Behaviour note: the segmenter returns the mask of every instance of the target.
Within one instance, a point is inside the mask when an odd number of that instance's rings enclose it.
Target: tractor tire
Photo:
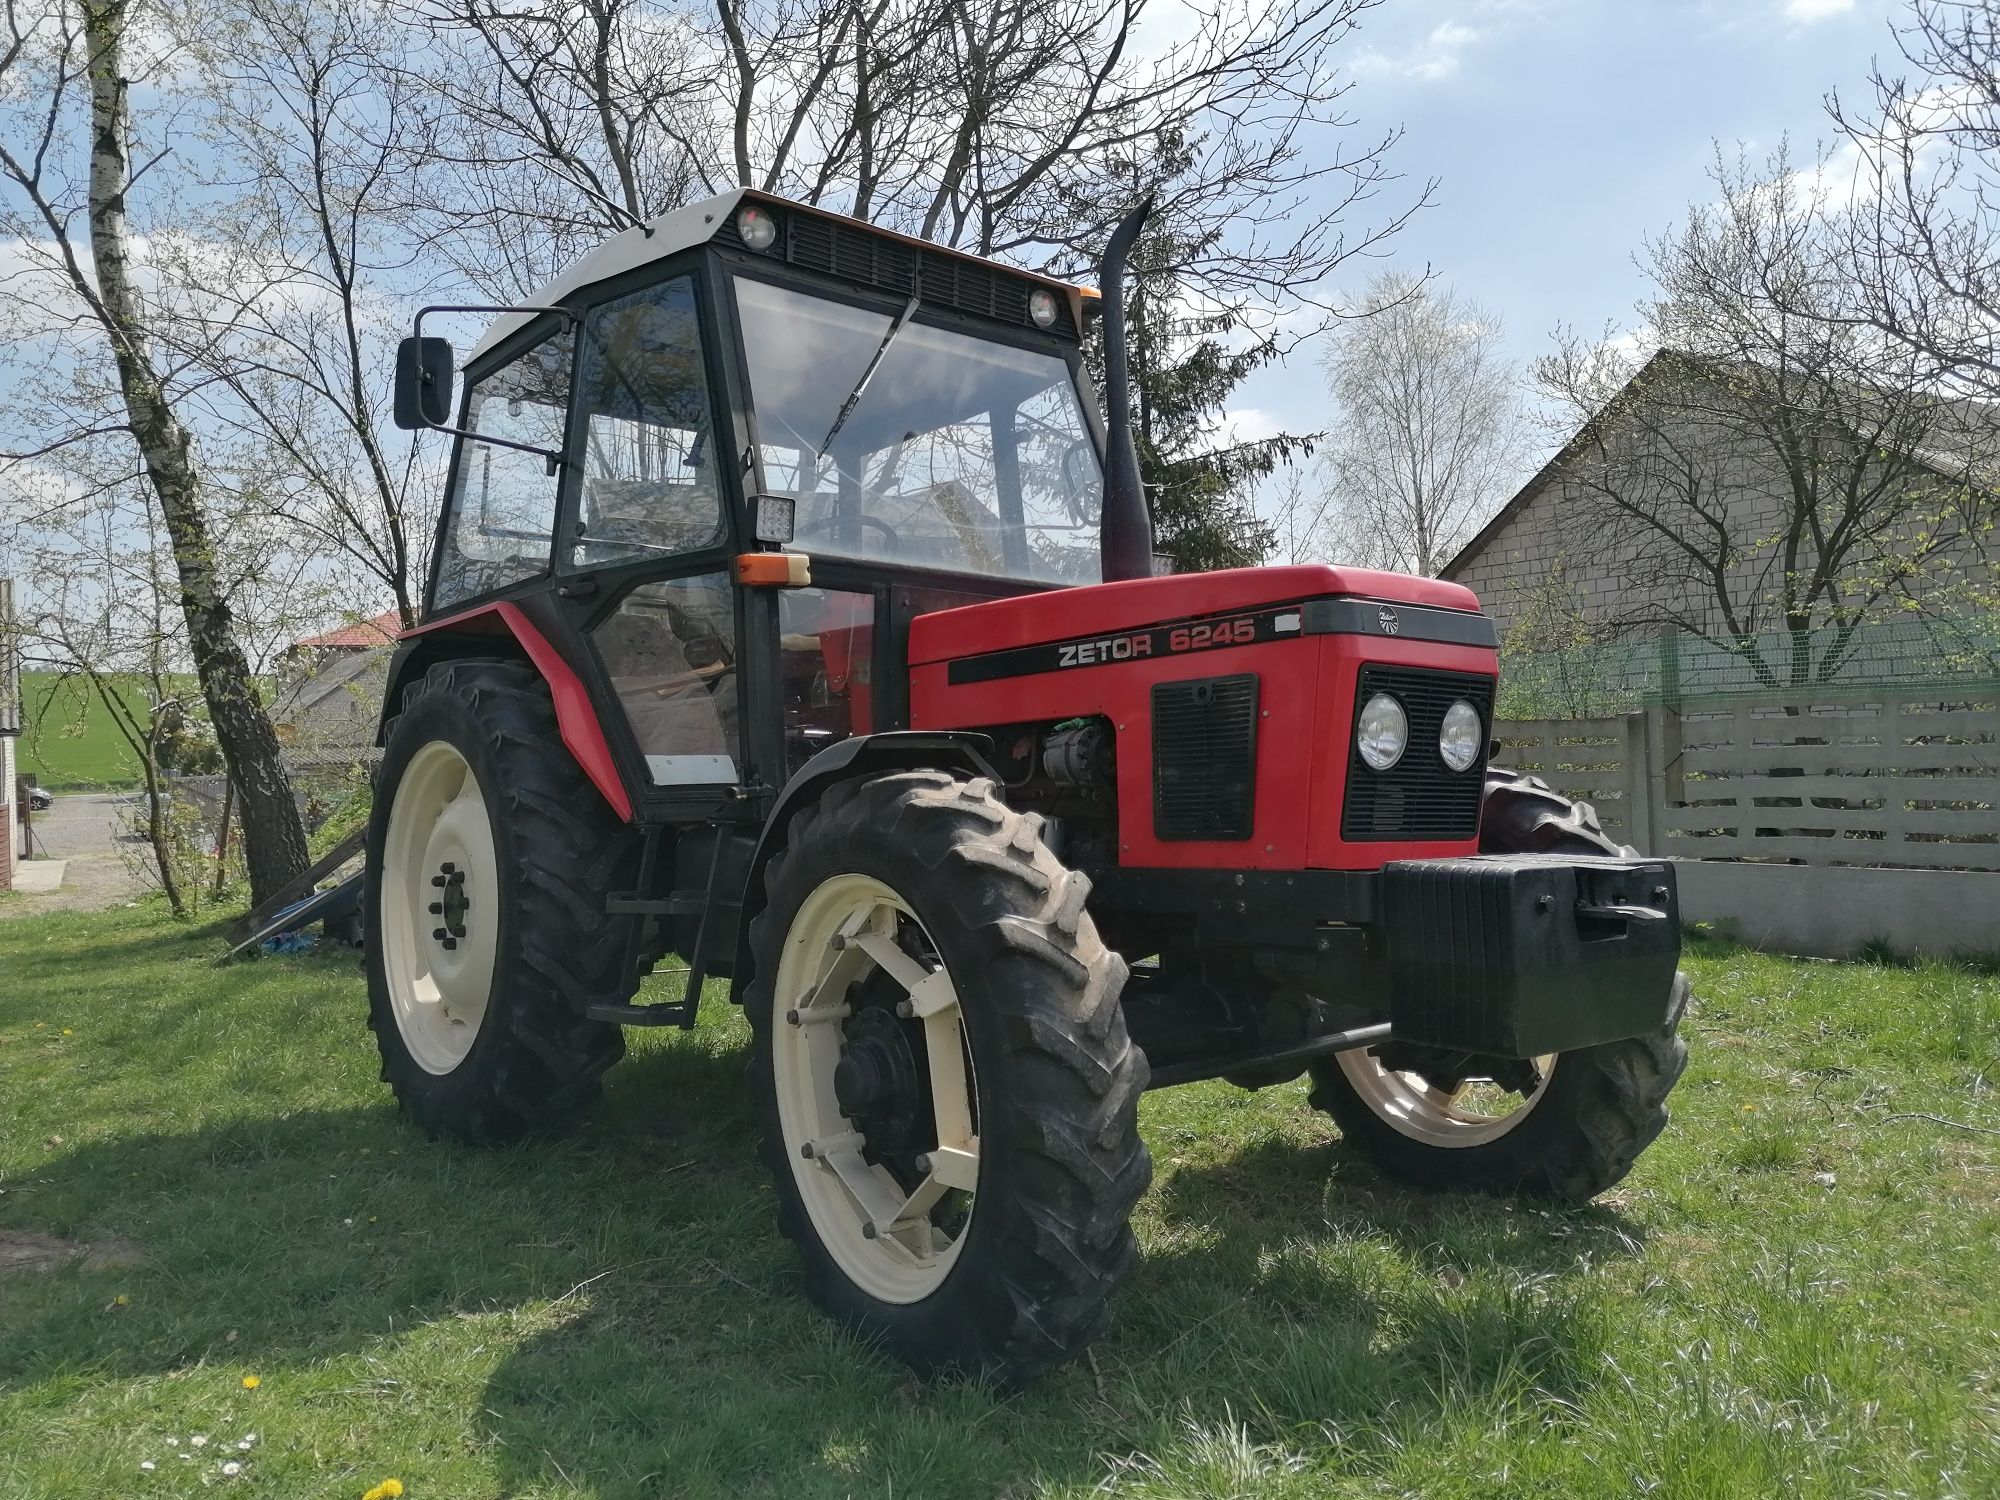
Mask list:
[[[1668,1123],[1667,1096],[1686,1068],[1687,1050],[1677,1031],[1691,995],[1687,977],[1675,974],[1666,1024],[1655,1032],[1531,1061],[1540,1081],[1510,1115],[1464,1119],[1455,1094],[1413,1072],[1391,1073],[1370,1050],[1341,1054],[1313,1065],[1311,1104],[1333,1116],[1347,1142],[1386,1174],[1410,1186],[1587,1201],[1619,1182]],[[1495,768],[1488,771],[1481,823],[1481,853],[1632,857],[1636,853],[1606,835],[1592,806],[1564,798],[1536,778]]]
[[[754,970],[745,990],[764,1157],[777,1189],[780,1229],[800,1247],[808,1295],[847,1327],[927,1375],[958,1373],[1012,1387],[1079,1354],[1103,1326],[1110,1297],[1137,1254],[1128,1216],[1150,1182],[1151,1162],[1137,1132],[1137,1104],[1149,1078],[1145,1056],[1129,1039],[1119,1002],[1127,965],[1103,944],[1084,906],[1090,883],[1061,863],[1041,838],[1042,819],[1007,809],[990,781],[918,769],[838,784],[797,816],[765,874],[766,905],[749,928]]]
[[[526,663],[481,660],[435,665],[408,693],[387,731],[368,838],[365,896],[370,1017],[388,1082],[402,1107],[430,1133],[476,1143],[496,1143],[572,1129],[596,1101],[604,1072],[625,1052],[621,1027],[583,1018],[585,1003],[628,999],[636,985],[623,968],[622,926],[604,910],[607,892],[630,888],[637,863],[636,841],[563,747],[547,685]]]

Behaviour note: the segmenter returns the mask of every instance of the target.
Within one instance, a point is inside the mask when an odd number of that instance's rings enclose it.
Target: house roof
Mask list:
[[[1564,463],[1591,442],[1602,420],[1617,404],[1617,398],[1644,380],[1662,362],[1713,366],[1721,361],[1679,350],[1662,348],[1654,352],[1631,376],[1517,492],[1439,571],[1438,577],[1459,582],[1459,575],[1548,484]],[[1968,462],[1970,448],[1977,447],[1990,457],[2000,436],[2000,407],[1982,400],[1951,399],[1938,402],[1936,433],[1938,441],[1917,448],[1905,455],[1944,479],[1953,480],[1968,475],[1991,486],[1993,482],[1980,474],[1980,465]]]
[[[369,650],[395,642],[402,628],[400,613],[392,607],[367,620],[294,641],[292,649]]]

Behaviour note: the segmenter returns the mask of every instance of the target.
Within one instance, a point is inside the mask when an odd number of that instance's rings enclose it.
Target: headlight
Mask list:
[[[748,205],[739,210],[737,217],[737,230],[744,244],[754,251],[767,251],[774,245],[777,238],[777,225],[773,216],[762,208],[752,205]]]
[[[1408,720],[1404,709],[1397,699],[1387,694],[1377,694],[1364,705],[1357,726],[1357,746],[1364,761],[1376,771],[1386,771],[1395,765],[1404,753],[1408,738]]]
[[[1054,294],[1043,287],[1030,291],[1028,302],[1029,313],[1036,326],[1043,329],[1049,329],[1055,324],[1058,314],[1058,304]]]
[[[1468,702],[1460,700],[1451,705],[1443,718],[1439,741],[1439,749],[1442,758],[1451,770],[1461,772],[1470,769],[1479,759],[1483,728],[1479,712]]]

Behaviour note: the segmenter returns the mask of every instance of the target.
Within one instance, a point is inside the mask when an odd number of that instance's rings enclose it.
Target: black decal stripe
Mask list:
[[[947,664],[947,682],[954,686],[1179,655],[1187,656],[1315,634],[1351,634],[1488,647],[1498,645],[1492,621],[1482,614],[1356,598],[1337,598],[1294,602],[1234,613],[1182,618],[1152,626],[1060,640],[951,660]],[[1201,644],[1174,644],[1176,632],[1230,627],[1248,622],[1252,639],[1210,639]],[[1398,628],[1393,633],[1383,628],[1383,609],[1392,611]],[[1288,614],[1299,623],[1281,632],[1275,622]]]

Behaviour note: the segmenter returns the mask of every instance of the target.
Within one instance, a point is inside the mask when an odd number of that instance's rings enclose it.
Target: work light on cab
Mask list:
[[[739,210],[737,217],[737,230],[744,244],[752,250],[761,252],[771,249],[777,241],[777,225],[774,217],[767,211],[755,205],[747,205]]]
[[[1044,288],[1037,288],[1030,293],[1028,305],[1032,321],[1040,328],[1049,329],[1055,324],[1058,314],[1058,304],[1054,294]]]

